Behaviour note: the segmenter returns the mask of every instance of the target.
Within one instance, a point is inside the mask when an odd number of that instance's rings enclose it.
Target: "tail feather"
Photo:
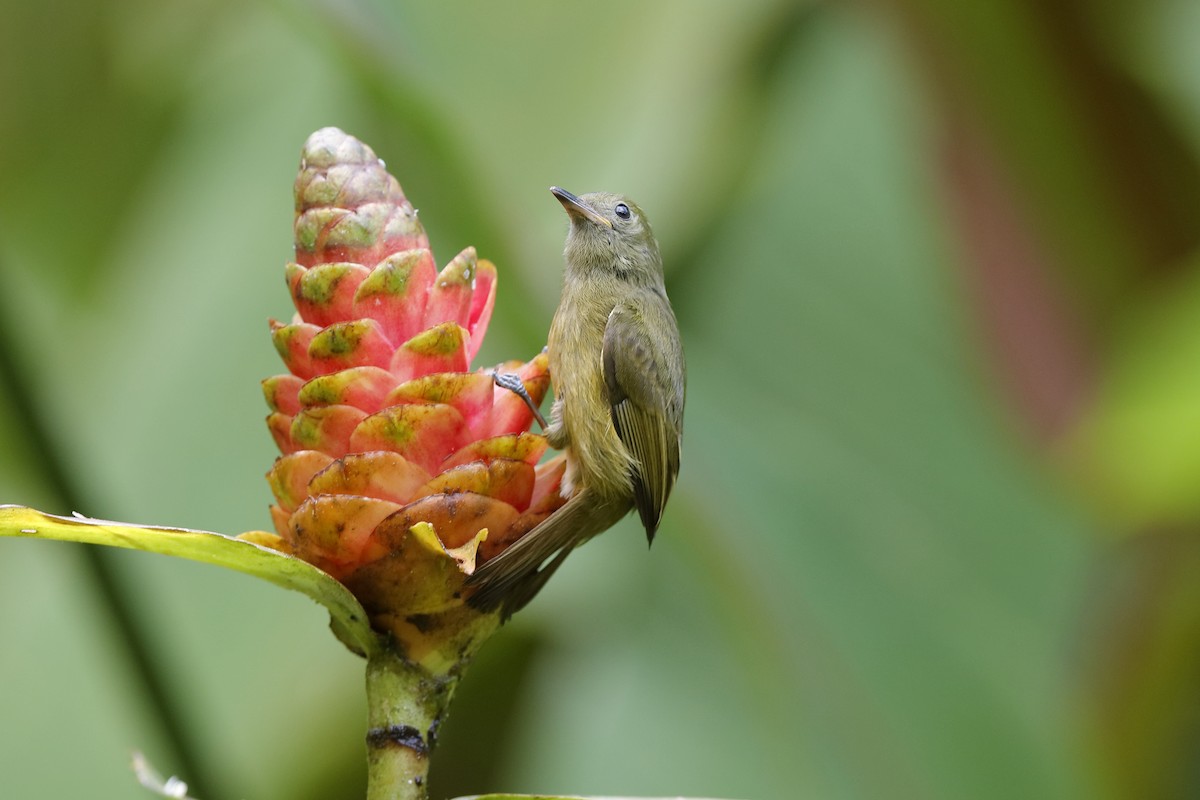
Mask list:
[[[585,488],[573,496],[567,503],[502,553],[480,566],[467,580],[467,586],[476,589],[467,601],[476,608],[487,611],[506,603],[506,616],[529,601],[570,550],[613,525],[631,509],[631,501],[617,503],[601,501]],[[539,572],[543,562],[561,552],[560,557]]]
[[[573,550],[573,546],[566,546],[557,553],[553,559],[536,571],[531,573],[520,579],[509,589],[501,601],[502,613],[502,621],[506,622],[513,614],[520,610],[532,600]]]

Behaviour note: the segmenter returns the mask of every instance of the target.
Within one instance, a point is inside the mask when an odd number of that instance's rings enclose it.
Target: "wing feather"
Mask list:
[[[679,470],[681,402],[677,398],[681,388],[673,385],[670,356],[658,347],[651,336],[642,314],[630,306],[618,305],[609,316],[603,344],[602,361],[614,429],[626,448],[636,461],[632,477],[636,505],[649,538],[653,539]]]

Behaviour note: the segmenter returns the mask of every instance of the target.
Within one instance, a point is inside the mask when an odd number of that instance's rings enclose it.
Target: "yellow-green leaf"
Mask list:
[[[662,798],[646,798],[599,796],[555,795],[498,794],[488,794],[460,797],[454,800],[707,800],[703,798],[686,798],[682,797]]]
[[[282,587],[303,593],[327,608],[330,614],[332,630],[350,650],[368,657],[379,646],[377,637],[370,629],[365,611],[346,587],[330,576],[307,562],[249,541],[212,532],[115,522],[84,517],[62,517],[19,506],[0,505],[0,536],[50,539],[135,549],[217,565],[261,578]]]
[[[713,800],[715,799],[678,797],[664,798],[643,798],[602,796],[551,795],[502,794],[489,794],[460,797],[454,800]]]
[[[1124,323],[1109,334],[1112,344],[1090,406],[1063,450],[1064,459],[1110,521],[1125,529],[1161,529],[1187,525],[1200,517],[1200,413],[1200,313],[1200,261],[1192,261],[1170,285],[1130,301]]]

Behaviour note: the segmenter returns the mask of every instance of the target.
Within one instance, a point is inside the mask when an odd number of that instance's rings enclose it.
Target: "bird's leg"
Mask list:
[[[543,430],[547,428],[548,424],[529,394],[518,374],[514,373],[501,373],[495,369],[491,374],[496,385],[512,392],[522,399],[529,408]]]

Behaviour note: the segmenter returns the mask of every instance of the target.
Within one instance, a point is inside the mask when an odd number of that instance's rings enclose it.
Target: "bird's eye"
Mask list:
[[[614,211],[619,218],[626,220],[630,218],[631,214],[629,207],[625,203],[618,203],[615,207]]]

